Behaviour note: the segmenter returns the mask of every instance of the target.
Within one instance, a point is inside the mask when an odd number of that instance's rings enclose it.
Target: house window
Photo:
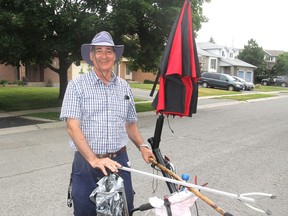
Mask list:
[[[214,71],[216,71],[217,66],[216,61],[218,59],[211,59],[210,62],[210,69]]]
[[[250,71],[246,72],[246,81],[251,82],[252,82],[252,72],[248,72]]]
[[[244,75],[244,71],[240,71],[240,69],[237,74],[237,76],[243,79],[245,79]]]
[[[130,75],[131,72],[127,66],[126,67],[126,75]]]
[[[229,56],[232,60],[234,57],[233,52],[230,52]]]
[[[222,49],[222,55],[221,53],[222,57],[225,57],[225,53]]]

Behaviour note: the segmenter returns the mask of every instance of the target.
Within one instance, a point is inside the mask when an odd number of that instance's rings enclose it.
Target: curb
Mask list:
[[[62,122],[58,121],[60,122],[47,123],[39,124],[24,126],[15,127],[0,129],[0,135],[5,135],[9,134],[20,133],[32,131],[47,129],[58,128],[62,128],[66,126],[64,122]]]

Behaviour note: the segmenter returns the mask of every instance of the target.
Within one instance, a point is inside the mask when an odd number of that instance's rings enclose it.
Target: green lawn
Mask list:
[[[274,97],[277,95],[271,94],[256,94],[258,93],[254,94],[240,95],[226,96],[216,98],[218,99],[231,99],[241,101],[245,101],[253,99],[257,99],[270,97]]]
[[[0,110],[9,111],[15,111],[22,110],[35,109],[55,107],[61,106],[61,102],[58,99],[58,94],[59,90],[58,88],[40,87],[22,87],[0,87]]]
[[[281,87],[277,86],[263,86],[259,84],[256,85],[256,90],[259,91],[264,92],[279,91],[288,91],[288,88]]]
[[[0,110],[9,111],[13,111],[35,109],[55,107],[59,107],[62,105],[58,99],[59,88],[39,87],[24,87],[0,87]],[[246,100],[258,98],[263,97],[270,97],[271,95],[267,94],[263,94],[239,95],[241,92],[230,91],[210,88],[205,88],[199,87],[199,96],[228,95],[235,95],[231,99],[242,100]],[[277,91],[287,92],[288,88],[284,88],[273,86],[266,86],[256,85],[256,91],[266,92]],[[142,112],[147,111],[154,110],[151,105],[151,101],[146,103],[142,103],[136,104],[136,108],[137,112]],[[153,84],[131,84],[131,87],[144,89],[151,90]],[[38,117],[41,115],[47,115],[47,118],[52,119],[58,119],[59,113],[44,113],[40,114],[33,114],[33,116]],[[136,103],[137,102],[142,100],[135,98]]]
[[[60,112],[47,112],[43,113],[32,113],[26,115],[34,117],[47,119],[54,120],[59,120]],[[153,111],[154,109],[151,104],[151,102],[146,102],[148,103],[140,103],[135,105],[137,113],[149,111]]]

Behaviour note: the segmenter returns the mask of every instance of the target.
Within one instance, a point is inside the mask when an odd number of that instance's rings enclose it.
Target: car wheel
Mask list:
[[[265,81],[264,83],[263,81],[263,85],[266,86],[269,84]]]
[[[228,85],[228,90],[230,91],[234,91],[234,86],[230,85],[229,87]]]
[[[208,83],[207,82],[203,82],[202,85],[202,87],[207,88],[208,88]]]
[[[282,87],[286,87],[286,83],[282,83],[281,85]]]

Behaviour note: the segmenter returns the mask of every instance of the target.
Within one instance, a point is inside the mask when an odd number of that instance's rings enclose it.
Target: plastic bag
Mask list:
[[[96,210],[97,216],[129,216],[126,197],[124,188],[124,184],[123,180],[119,175],[115,173],[112,173],[106,176],[105,176],[97,182],[98,187],[96,187],[92,193],[90,195],[90,200],[93,201],[96,205]]]
[[[173,216],[191,216],[191,212],[190,209],[193,205],[197,198],[193,193],[187,190],[186,190],[173,194],[168,197],[168,199],[171,204],[170,208]],[[167,210],[164,203],[164,200],[157,197],[152,197],[149,199],[149,203],[155,208],[150,210],[148,210],[146,215],[153,216],[167,216]]]

